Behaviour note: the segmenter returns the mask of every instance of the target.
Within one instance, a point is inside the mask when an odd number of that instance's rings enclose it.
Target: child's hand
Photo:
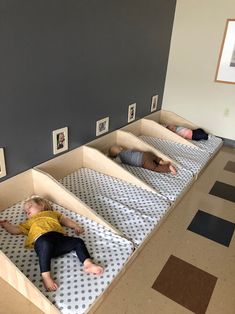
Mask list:
[[[6,220],[0,220],[0,226],[2,227],[8,232],[12,234],[17,235],[22,233],[19,227],[15,225],[12,224]]]
[[[77,235],[82,234],[84,231],[82,227],[78,226],[74,227],[74,230]]]
[[[0,220],[0,227],[1,225],[4,229],[5,227],[5,225],[10,223],[6,220]]]

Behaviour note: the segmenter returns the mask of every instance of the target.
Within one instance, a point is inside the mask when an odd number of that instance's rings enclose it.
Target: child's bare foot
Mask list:
[[[169,168],[171,172],[172,175],[176,175],[177,171],[176,172],[175,166],[174,168],[171,164],[169,167]]]
[[[92,273],[95,274],[100,275],[102,274],[104,270],[103,271],[103,267],[100,266],[95,264],[96,263],[93,263],[91,259],[86,259],[84,262],[84,271],[88,273]]]
[[[160,160],[159,163],[161,165],[169,165],[170,163],[170,161],[168,161]]]
[[[50,272],[45,272],[40,275],[42,275],[42,279],[45,287],[48,291],[56,291],[58,287],[57,283],[53,280],[50,274]]]

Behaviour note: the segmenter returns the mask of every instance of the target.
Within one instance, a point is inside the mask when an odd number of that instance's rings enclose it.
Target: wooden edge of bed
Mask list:
[[[151,192],[154,193],[158,192],[158,191],[142,181],[128,171],[123,168],[115,162],[98,150],[94,148],[86,146],[84,148],[84,156],[86,156],[84,163],[85,167],[87,167],[94,170],[99,172],[135,185]]]
[[[36,194],[41,195],[46,198],[71,211],[81,215],[90,219],[102,225],[110,230],[115,233],[122,236],[122,233],[96,213],[95,211],[78,198],[55,179],[53,177],[39,169],[33,169],[34,189]]]
[[[18,308],[18,312],[25,313],[31,313],[30,309],[32,308],[31,303],[35,305],[38,308],[44,313],[58,314],[60,311],[40,292],[33,284],[8,258],[1,250],[0,253],[0,278],[2,278],[2,284],[13,294],[18,291],[20,294],[17,295],[17,297],[22,303],[25,297],[29,302],[24,302],[25,312],[22,308]],[[16,301],[11,299],[10,298],[11,293],[8,298],[8,294],[5,300],[3,300],[4,303],[1,302],[1,310],[8,308],[8,303],[13,303]],[[16,291],[12,291],[9,285],[15,289]],[[16,308],[16,303],[13,307]]]
[[[197,146],[171,131],[157,122],[156,121],[143,118],[143,119],[137,121],[133,123],[122,128],[121,130],[132,133],[133,134],[137,136],[142,136],[140,135],[154,137],[160,139],[172,141],[177,143],[186,145],[198,149],[198,147]]]
[[[38,169],[44,172],[49,174],[57,180],[58,180],[75,171],[83,166],[83,150],[82,146],[70,151],[65,153],[61,155],[47,161],[34,167],[34,169]]]
[[[12,206],[14,204],[25,199],[30,195],[34,194],[34,190],[32,176],[32,171],[31,169],[19,174],[15,176],[0,183],[0,211]]]
[[[110,147],[113,145],[118,145],[123,146],[128,149],[134,149],[147,152],[152,152],[163,159],[163,160],[170,161],[174,164],[178,166],[178,163],[152,146],[146,143],[140,139],[135,135],[131,133],[125,131],[121,130],[117,130],[87,144],[87,146],[94,148],[100,151],[104,154],[107,155]],[[141,122],[136,121],[140,124]]]
[[[173,112],[165,110],[161,110],[160,113],[160,121],[158,121],[162,124],[174,124],[179,125],[193,129],[198,128],[199,126],[191,121],[188,120]]]

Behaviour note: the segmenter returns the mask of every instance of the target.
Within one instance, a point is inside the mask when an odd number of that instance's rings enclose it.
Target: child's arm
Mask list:
[[[10,223],[6,220],[0,220],[0,226],[2,226],[5,230],[11,234],[15,235],[22,234],[22,233],[19,227]]]
[[[63,215],[62,215],[60,219],[60,223],[64,226],[71,228],[75,230],[75,233],[79,235],[79,234],[83,233],[84,230],[74,221],[71,219]]]

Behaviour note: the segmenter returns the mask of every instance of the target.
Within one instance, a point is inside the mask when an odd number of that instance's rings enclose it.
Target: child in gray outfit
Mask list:
[[[151,152],[146,152],[124,149],[124,147],[117,145],[113,145],[109,150],[109,156],[113,158],[119,157],[122,163],[137,167],[143,167],[143,168],[157,172],[167,173],[171,172],[174,176],[176,174],[176,170],[173,166],[170,161],[165,161]]]

